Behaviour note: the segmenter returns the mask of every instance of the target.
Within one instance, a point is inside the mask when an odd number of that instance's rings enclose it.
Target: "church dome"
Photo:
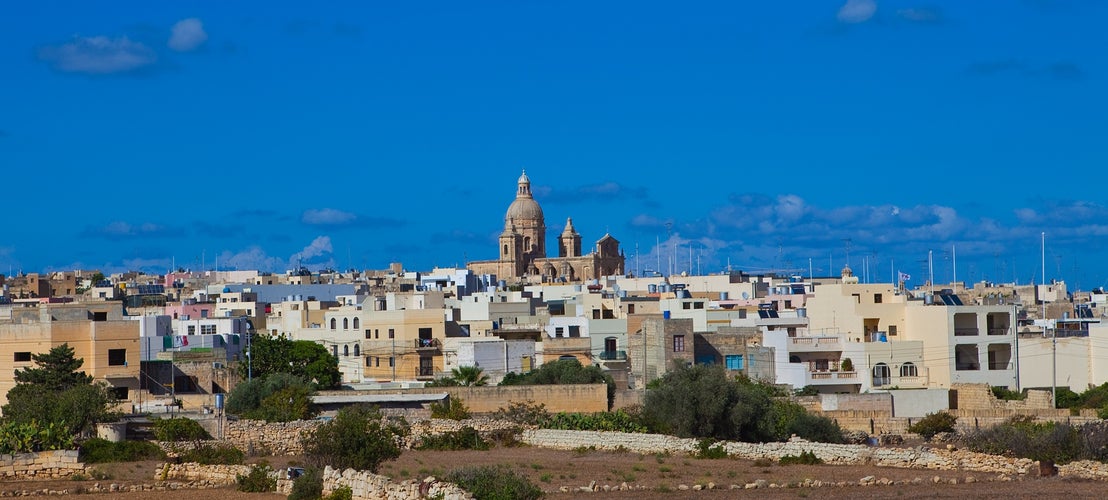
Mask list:
[[[516,198],[509,207],[506,214],[506,221],[511,221],[525,225],[532,223],[542,224],[544,220],[543,211],[537,202],[533,198],[531,190],[530,180],[524,171],[518,180],[518,186]]]

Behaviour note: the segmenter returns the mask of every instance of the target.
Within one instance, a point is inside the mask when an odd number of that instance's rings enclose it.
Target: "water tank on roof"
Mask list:
[[[682,290],[677,291],[677,297],[680,298],[691,298],[691,293],[687,290],[682,289]]]
[[[648,287],[648,293],[655,294],[653,293],[658,293],[658,286],[655,284],[649,284]]]
[[[806,316],[806,308],[802,307],[796,309],[798,319],[799,318],[805,318]]]
[[[626,298],[628,295],[626,290],[621,290],[618,292],[618,296],[621,298]]]
[[[222,291],[222,293],[231,293],[231,289],[230,288],[225,286]]]
[[[725,301],[729,300],[729,292],[725,291],[721,291],[719,294],[719,300],[721,301]]]
[[[671,312],[668,310],[664,310],[663,313],[663,319],[670,319],[671,317]]]

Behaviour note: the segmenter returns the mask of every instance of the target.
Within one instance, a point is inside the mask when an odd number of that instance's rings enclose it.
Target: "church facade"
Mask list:
[[[476,274],[492,274],[502,279],[549,282],[572,282],[597,279],[603,276],[624,274],[625,258],[619,247],[619,241],[607,233],[595,243],[595,249],[587,254],[582,254],[582,238],[572,223],[572,219],[567,219],[565,228],[557,239],[558,257],[547,257],[545,220],[543,211],[533,196],[529,177],[524,172],[517,181],[516,196],[506,213],[503,231],[499,237],[499,259],[469,262],[466,267]]]

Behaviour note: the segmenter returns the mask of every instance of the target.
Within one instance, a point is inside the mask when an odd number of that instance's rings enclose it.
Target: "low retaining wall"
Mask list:
[[[236,484],[238,475],[247,475],[252,467],[248,465],[202,465],[195,463],[188,463],[176,464],[166,463],[161,465],[155,473],[154,479],[161,481],[183,481],[195,484],[199,487],[222,487]]]
[[[296,455],[302,454],[301,436],[313,433],[322,422],[317,420],[310,420],[281,423],[268,423],[257,420],[239,420],[228,422],[225,429],[225,438],[236,447],[251,455],[271,455],[275,456]]]
[[[86,469],[85,465],[78,460],[79,452],[75,450],[56,450],[31,453],[13,454],[0,455],[0,475],[6,479],[35,479],[66,478],[77,473],[84,473]]]
[[[353,500],[373,500],[378,499],[401,500],[431,498],[440,498],[444,500],[471,500],[473,496],[452,483],[441,482],[432,477],[421,480],[409,480],[397,483],[386,477],[369,472],[350,469],[340,471],[327,466],[323,473],[323,497],[327,496],[340,487],[347,487],[351,489]]]

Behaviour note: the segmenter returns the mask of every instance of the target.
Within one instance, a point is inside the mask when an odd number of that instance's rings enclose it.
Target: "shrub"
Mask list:
[[[854,366],[850,358],[843,358],[840,365],[841,371],[846,372],[854,372]]]
[[[188,418],[171,418],[167,419],[158,419],[153,422],[154,434],[156,440],[169,442],[192,441],[196,441],[212,439],[211,435],[196,421]]]
[[[799,396],[819,396],[819,391],[817,387],[808,385],[794,391],[794,395]]]
[[[399,439],[409,433],[403,422],[386,422],[375,407],[363,405],[342,408],[334,419],[318,427],[314,434],[303,439],[305,453],[312,465],[320,467],[327,465],[340,469],[351,468],[376,472],[381,462],[394,459],[401,454]]]
[[[1002,454],[1037,460],[1048,460],[1061,464],[1081,459],[1104,460],[1106,452],[1103,445],[1108,444],[1108,433],[1104,433],[1105,427],[1095,424],[1088,424],[1079,428],[1066,423],[1050,422],[1036,422],[1033,417],[1017,416],[998,426],[970,433],[961,440],[968,449],[985,453]]]
[[[779,460],[779,465],[792,465],[796,464],[803,465],[817,465],[825,463],[824,461],[816,456],[812,451],[801,452],[800,456],[792,455],[788,455],[782,456]]]
[[[232,445],[226,444],[211,445],[205,443],[183,452],[178,455],[182,462],[195,462],[204,465],[219,465],[242,464],[245,458],[245,453]]]
[[[340,486],[334,490],[323,500],[352,500],[352,488],[345,486]]]
[[[447,402],[433,402],[430,406],[432,418],[448,419],[455,420],[464,420],[470,418],[469,410],[465,405],[461,398],[449,397]]]
[[[1020,400],[1024,400],[1027,394],[1010,390],[1006,387],[1000,386],[992,386],[991,389],[992,394],[999,400],[1011,401]]]
[[[495,417],[499,420],[505,420],[524,425],[539,425],[548,419],[550,415],[546,409],[544,404],[537,404],[531,400],[524,402],[512,402],[507,407],[503,407],[497,410]]]
[[[548,429],[594,431],[611,431],[633,433],[647,433],[647,427],[640,422],[638,418],[622,410],[617,410],[613,412],[585,413],[568,413],[562,412],[548,416],[545,421],[538,423],[539,427]]]
[[[721,459],[728,458],[728,454],[723,445],[710,438],[703,438],[698,442],[696,458],[705,459]]]
[[[248,492],[268,492],[276,490],[276,478],[271,475],[273,471],[271,467],[265,462],[261,462],[251,468],[249,472],[245,475],[240,474],[236,476],[239,491]]]
[[[79,459],[86,463],[97,463],[124,462],[165,458],[165,452],[154,443],[146,441],[133,441],[113,442],[98,438],[93,438],[82,443],[79,452]]]
[[[537,369],[522,375],[510,372],[501,380],[500,385],[534,385],[557,384],[584,384],[605,383],[607,387],[608,408],[611,409],[615,394],[615,383],[613,378],[598,366],[593,365],[585,367],[576,359],[566,359],[545,363]]]
[[[507,466],[481,466],[467,467],[454,470],[447,474],[446,480],[456,484],[472,494],[477,498],[484,500],[532,500],[540,498],[543,494],[542,490],[529,481],[525,476],[518,474]]]
[[[313,467],[307,467],[303,474],[295,479],[287,500],[314,500],[319,499],[322,495],[323,482],[322,481],[322,472],[319,468]]]
[[[421,442],[417,449],[422,450],[488,450],[490,446],[473,427],[466,426],[457,431],[447,432],[436,435],[427,435],[423,437]]]
[[[309,402],[313,391],[312,385],[302,378],[286,373],[274,373],[265,377],[241,382],[229,393],[226,409],[227,413],[246,418],[273,421],[288,421],[313,418],[318,412]]]
[[[948,413],[942,412],[938,412],[928,414],[917,422],[910,425],[907,431],[918,434],[928,441],[935,435],[939,433],[950,432],[954,432],[954,425],[957,421],[957,417]]]

